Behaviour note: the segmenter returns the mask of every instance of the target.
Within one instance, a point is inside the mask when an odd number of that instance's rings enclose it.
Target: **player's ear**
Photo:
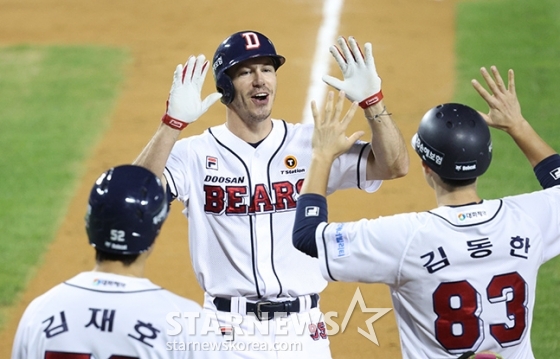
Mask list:
[[[423,161],[421,161],[422,170],[424,174],[425,175],[430,174],[432,171],[430,167]]]
[[[430,167],[423,161],[421,162],[422,170],[423,174],[425,179],[429,186],[433,189],[434,187],[434,179],[433,177],[434,173]]]
[[[155,241],[155,239],[153,244],[152,242],[152,245],[146,250],[147,256],[151,255],[151,252],[152,254],[154,247]],[[157,238],[156,239],[157,241]]]

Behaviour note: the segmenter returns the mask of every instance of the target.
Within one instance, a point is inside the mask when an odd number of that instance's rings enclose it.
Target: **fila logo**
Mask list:
[[[320,208],[316,206],[308,206],[306,207],[305,208],[305,217],[315,217],[319,216]]]
[[[551,171],[550,170],[550,175],[552,176],[554,180],[558,180],[560,177],[560,168],[557,168],[555,169]]]
[[[218,170],[218,159],[215,157],[210,156],[206,156],[206,169]]]
[[[246,43],[246,50],[258,49],[260,46],[260,42],[257,34],[253,32],[247,32],[240,35],[245,39]]]

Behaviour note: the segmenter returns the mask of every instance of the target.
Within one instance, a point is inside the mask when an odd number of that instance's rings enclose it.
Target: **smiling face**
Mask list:
[[[276,71],[273,60],[268,57],[260,57],[241,62],[228,70],[228,74],[231,78],[235,89],[235,95],[232,103],[227,106],[236,113],[239,118],[248,125],[256,124],[265,120],[270,117],[277,85]]]

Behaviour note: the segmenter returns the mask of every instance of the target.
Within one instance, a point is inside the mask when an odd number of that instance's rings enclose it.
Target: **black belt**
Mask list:
[[[300,299],[296,298],[295,300],[278,302],[268,301],[263,300],[255,303],[247,302],[246,305],[246,314],[254,313],[259,320],[273,318],[268,313],[284,313],[287,315],[300,312]],[[231,312],[231,300],[227,298],[217,297],[213,301],[218,311]],[[318,304],[319,298],[319,294],[310,294],[311,304],[311,308],[316,308]],[[266,317],[263,317],[262,313],[267,313]]]

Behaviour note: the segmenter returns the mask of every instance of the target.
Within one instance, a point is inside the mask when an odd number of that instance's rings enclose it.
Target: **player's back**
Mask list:
[[[385,283],[390,286],[405,359],[456,358],[460,352],[490,350],[501,353],[508,359],[533,359],[530,343],[530,333],[538,269],[541,264],[560,253],[560,186],[533,193],[456,207],[444,206],[428,212],[400,214],[371,220],[365,219],[356,222],[320,224],[315,234],[322,243],[318,247],[322,273],[331,279],[349,282]]]
[[[118,357],[135,358],[190,358],[189,352],[182,350],[170,350],[169,342],[181,342],[186,345],[186,341],[194,341],[184,329],[182,335],[168,336],[166,331],[173,328],[165,321],[169,312],[200,312],[201,308],[197,303],[178,296],[153,284],[147,279],[129,277],[98,272],[84,272],[57,286],[36,299],[30,304],[21,320],[14,344],[13,359],[62,359],[87,358],[106,359]]]
[[[408,342],[405,358],[425,357],[419,355],[418,348],[426,348],[426,342],[432,347],[424,352],[426,358],[448,357],[445,352],[434,348],[443,347],[448,353],[459,354],[469,350],[494,350],[509,358],[533,358],[530,343],[531,321],[535,299],[536,278],[540,265],[560,252],[558,204],[560,189],[556,188],[550,190],[458,207],[440,207],[432,211],[418,214],[409,225],[418,227],[406,247],[400,266],[400,273],[392,287],[402,333],[403,344]]]

